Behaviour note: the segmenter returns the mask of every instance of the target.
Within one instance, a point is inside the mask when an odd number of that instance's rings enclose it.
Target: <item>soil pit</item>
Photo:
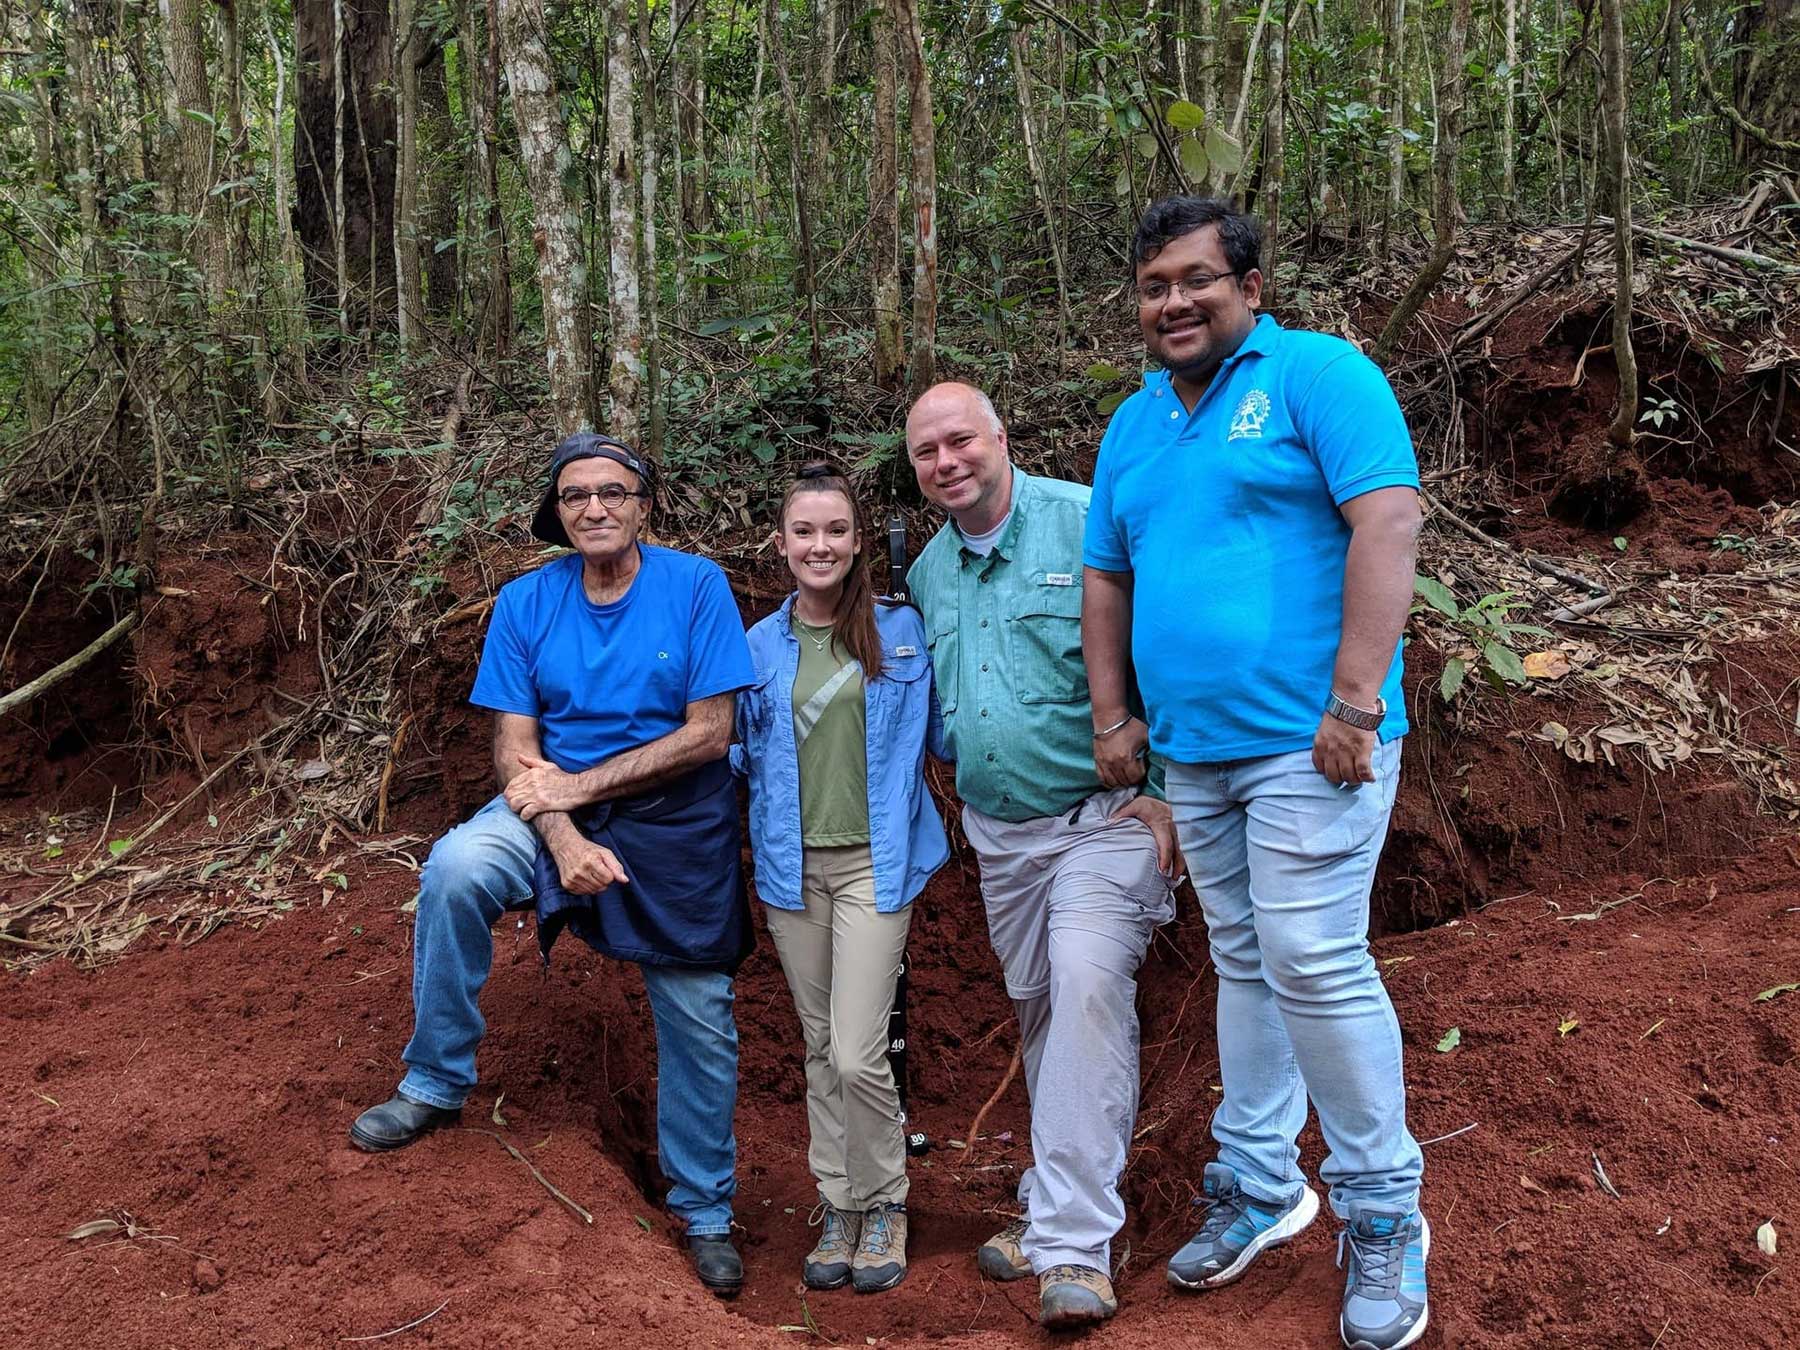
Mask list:
[[[740,1218],[749,1285],[735,1304],[717,1304],[697,1290],[653,1202],[651,1025],[638,975],[565,943],[543,973],[529,926],[499,929],[479,1087],[463,1123],[398,1154],[370,1157],[346,1145],[348,1121],[391,1090],[409,1024],[411,874],[394,866],[355,870],[348,893],[252,931],[230,927],[194,951],[147,938],[120,964],[87,975],[62,962],[9,981],[0,1005],[0,1071],[13,1086],[0,1135],[12,1166],[0,1246],[15,1281],[1,1328],[11,1344],[314,1345],[386,1331],[444,1306],[408,1338],[440,1345],[642,1342],[791,1346],[809,1323],[837,1343],[1037,1345],[1032,1285],[993,1285],[975,1272],[971,1248],[1002,1223],[1029,1144],[1026,1101],[1015,1083],[969,1152],[949,1148],[1002,1075],[1014,1034],[970,876],[951,864],[921,903],[913,944],[914,1115],[938,1146],[912,1165],[913,1268],[905,1285],[886,1297],[800,1293],[797,1269],[812,1240],[798,1026],[766,937],[741,974]],[[1769,1218],[1784,1237],[1800,1219],[1795,1163],[1800,995],[1755,996],[1800,974],[1800,861],[1789,842],[1769,840],[1715,879],[1621,874],[1494,905],[1458,922],[1376,943],[1406,1036],[1412,1127],[1427,1144],[1426,1208],[1434,1226],[1432,1347],[1788,1346],[1800,1321],[1800,1284],[1756,1248],[1755,1229]],[[1217,1091],[1212,1009],[1216,987],[1192,904],[1157,941],[1142,978],[1144,1098],[1125,1188],[1130,1209],[1120,1317],[1095,1343],[1333,1346],[1339,1277],[1326,1221],[1232,1288],[1192,1299],[1167,1290],[1160,1267],[1187,1234]],[[584,1225],[481,1129],[503,1136],[596,1220]],[[134,1231],[67,1240],[79,1223],[128,1216]],[[1302,1163],[1315,1174],[1323,1149],[1309,1128]]]

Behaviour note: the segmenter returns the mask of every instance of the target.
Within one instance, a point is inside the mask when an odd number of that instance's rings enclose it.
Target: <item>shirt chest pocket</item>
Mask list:
[[[743,704],[745,723],[751,733],[759,738],[766,736],[773,723],[775,697],[778,684],[777,669],[755,671],[755,682],[739,694]]]
[[[946,716],[955,712],[958,702],[960,643],[960,637],[953,623],[933,633],[929,639],[930,664],[935,676],[941,712]]]
[[[884,652],[881,678],[867,685],[868,705],[872,713],[878,709],[889,729],[895,729],[916,711],[922,722],[925,715],[925,700],[929,687],[930,660],[925,654],[909,648],[912,654],[898,655],[891,652]]]
[[[1088,682],[1081,647],[1080,619],[1082,590],[1078,587],[1039,584],[1022,600],[1020,610],[1007,625],[1009,670],[1017,700],[1023,704],[1084,701],[1088,696]]]

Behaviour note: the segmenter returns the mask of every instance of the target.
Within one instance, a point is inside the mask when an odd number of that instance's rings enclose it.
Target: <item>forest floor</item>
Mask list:
[[[1006,1071],[1015,1034],[963,847],[920,900],[911,944],[913,1112],[936,1146],[911,1166],[912,1270],[887,1296],[802,1293],[799,1262],[812,1241],[798,1024],[765,934],[740,975],[739,1222],[749,1284],[731,1304],[699,1291],[655,1202],[653,1034],[638,974],[563,943],[545,971],[528,924],[498,930],[479,1086],[457,1128],[389,1157],[353,1151],[344,1133],[358,1111],[390,1093],[410,1026],[411,898],[429,840],[489,792],[484,723],[464,703],[492,587],[536,559],[514,518],[450,565],[429,602],[368,580],[425,491],[402,460],[329,481],[275,456],[262,488],[285,495],[287,534],[243,509],[165,543],[129,652],[0,725],[0,1086],[0,1261],[10,1273],[0,1343],[21,1345],[304,1346],[388,1339],[392,1344],[971,1345],[1039,1344],[1034,1287],[984,1281],[971,1253],[1004,1220],[1029,1148],[1028,1106],[1015,1082],[971,1141],[963,1135]],[[1583,595],[1532,570],[1546,559],[1608,591],[1607,606],[1520,640],[1535,677],[1504,694],[1471,677],[1453,702],[1438,690],[1447,662],[1479,655],[1479,634],[1439,613],[1414,620],[1404,781],[1374,900],[1375,951],[1405,1032],[1411,1127],[1426,1144],[1433,1348],[1793,1346],[1800,1337],[1800,1065],[1800,792],[1792,777],[1800,742],[1800,508],[1800,487],[1762,428],[1795,445],[1800,399],[1781,401],[1747,340],[1716,361],[1687,336],[1641,353],[1650,387],[1679,392],[1687,428],[1645,448],[1647,507],[1626,524],[1585,518],[1557,464],[1604,422],[1611,374],[1592,291],[1570,286],[1518,307],[1438,403],[1408,403],[1419,439],[1448,447],[1427,466],[1434,513],[1420,567],[1465,600],[1511,592],[1532,624]],[[1324,1220],[1230,1289],[1193,1297],[1168,1290],[1161,1267],[1190,1231],[1218,1074],[1204,926],[1189,894],[1141,973],[1144,1094],[1129,1168],[1120,1317],[1088,1339],[1098,1345],[1337,1345],[1334,1224]],[[80,596],[80,559],[62,551],[17,638],[27,679],[109,622]],[[767,559],[692,524],[674,542],[716,544],[753,616],[781,590]],[[1045,414],[1014,413],[1018,450],[1074,475]],[[17,575],[0,590],[4,628],[33,607]],[[1480,308],[1457,300],[1427,319],[1450,333]],[[1323,1144],[1309,1127],[1301,1161],[1315,1173]]]

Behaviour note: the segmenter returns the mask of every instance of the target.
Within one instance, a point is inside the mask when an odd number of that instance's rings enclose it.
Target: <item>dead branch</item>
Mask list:
[[[1533,553],[1491,536],[1443,504],[1427,492],[1422,492],[1422,497],[1431,510],[1440,513],[1469,536],[1500,552],[1516,557],[1533,570],[1584,590],[1594,597],[1609,595],[1609,588],[1550,562]]]
[[[594,1222],[593,1215],[550,1182],[517,1148],[493,1131],[474,1127],[465,1127],[469,1132],[484,1135],[494,1139],[512,1156],[526,1166],[534,1178],[550,1194],[591,1226]]]
[[[92,661],[134,626],[139,618],[136,610],[129,613],[78,653],[43,673],[25,685],[0,698],[0,716],[8,714],[54,686]]]
[[[1692,251],[1754,269],[1800,274],[1800,266],[1751,251],[1708,243],[1633,222],[1631,227],[1634,232]],[[1611,229],[1613,222],[1610,217],[1596,216],[1595,223]]]
[[[0,911],[0,931],[105,874],[136,852],[187,806],[207,789],[226,771],[252,751],[318,708],[314,702],[303,712],[283,720],[240,748],[221,763],[184,796],[160,815],[147,827],[125,843],[122,848],[87,874],[71,873],[36,897],[9,910]]]
[[[465,370],[459,380],[439,430],[439,447],[433,462],[429,480],[430,486],[414,520],[414,529],[424,529],[436,524],[441,517],[455,480],[456,447],[466,416],[474,371],[472,367]]]

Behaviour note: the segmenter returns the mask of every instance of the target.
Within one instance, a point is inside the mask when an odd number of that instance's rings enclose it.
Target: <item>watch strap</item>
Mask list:
[[[1377,731],[1386,717],[1386,701],[1378,697],[1376,710],[1363,709],[1345,701],[1333,691],[1326,706],[1326,714],[1355,728],[1367,731]]]

